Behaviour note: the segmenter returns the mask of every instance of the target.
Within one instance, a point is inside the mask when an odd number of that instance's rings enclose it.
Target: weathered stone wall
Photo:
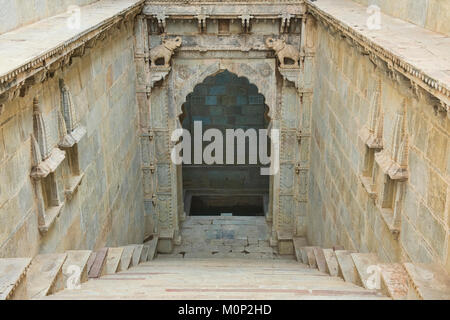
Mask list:
[[[61,0],[57,1],[53,0],[0,0],[0,34],[4,33],[17,28],[67,11],[70,6],[84,6],[95,2],[99,0]]]
[[[311,169],[309,189],[311,210],[308,217],[307,232],[309,241],[314,245],[330,246],[339,243],[350,249],[366,252],[375,252],[384,261],[411,260],[415,262],[437,262],[450,270],[449,217],[450,168],[449,137],[450,122],[447,116],[433,110],[434,103],[421,91],[418,97],[410,88],[410,82],[392,80],[384,69],[375,67],[368,57],[361,54],[337,33],[333,36],[320,25],[318,33],[312,124]],[[367,165],[368,148],[358,133],[368,124],[372,107],[378,104],[375,94],[380,87],[381,122],[383,151],[390,153],[398,147],[392,137],[401,124],[397,121],[406,109],[405,131],[408,135],[409,151],[407,165],[409,177],[405,182],[398,181],[397,196],[394,206],[399,216],[399,236],[389,226],[385,217],[392,213],[381,204],[383,196],[386,192],[385,183],[386,173],[374,162],[374,190],[371,198],[360,177]]]
[[[82,57],[74,58],[70,66],[56,72],[55,76],[42,84],[32,86],[24,98],[17,98],[6,104],[0,117],[0,257],[31,256],[41,252],[61,252],[68,249],[92,249],[107,245],[114,246],[142,242],[144,235],[143,197],[140,164],[140,152],[137,135],[136,72],[133,54],[134,39],[132,28],[122,28],[110,37],[98,42],[94,48],[88,49]],[[71,199],[66,197],[60,215],[46,233],[40,234],[38,226],[37,203],[30,174],[32,168],[30,138],[33,131],[33,97],[40,96],[43,116],[49,137],[49,148],[55,148],[59,139],[57,113],[61,109],[59,79],[63,79],[71,92],[81,124],[88,130],[78,145],[80,169],[84,174],[84,178]],[[69,164],[66,158],[56,173],[61,181],[66,181],[65,171]]]
[[[450,1],[434,0],[356,0],[352,0],[363,5],[369,6],[370,5],[375,5],[379,6],[382,12],[401,19],[415,24],[430,30],[448,35],[450,34],[450,24],[447,22],[450,21]]]

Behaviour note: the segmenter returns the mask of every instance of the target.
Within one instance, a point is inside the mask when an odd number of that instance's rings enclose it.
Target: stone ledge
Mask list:
[[[62,203],[58,206],[48,207],[45,211],[44,220],[44,224],[39,226],[39,230],[41,233],[45,233],[49,230],[56,220],[56,219],[60,214],[65,204],[66,203]]]
[[[359,132],[358,136],[365,144],[368,148],[373,149],[382,149],[383,147],[383,141],[377,137],[375,133],[371,132],[365,125]]]
[[[65,190],[65,195],[68,200],[71,200],[76,192],[78,188],[81,184],[84,177],[84,173],[80,174],[80,175],[69,178],[69,185]]]
[[[382,13],[381,18],[382,24],[380,30],[371,30],[366,26],[367,16],[366,7],[349,0],[322,0],[315,2],[306,0],[308,12],[318,19],[325,27],[330,28],[332,33],[339,32],[349,39],[350,45],[357,45],[362,52],[368,55],[372,62],[376,64],[383,62],[391,74],[400,73],[412,82],[414,91],[418,86],[422,88],[433,96],[440,100],[441,108],[448,114],[450,103],[450,76],[448,72],[450,68],[450,60],[447,55],[450,50],[450,39],[444,35],[430,31],[405,21],[391,17]]]
[[[82,127],[84,126],[79,126],[70,133],[64,136],[64,137],[59,144],[58,144],[60,148],[70,148],[74,146],[75,144],[79,143],[82,138],[84,137],[87,132],[86,128]]]
[[[394,214],[392,209],[381,208],[381,215],[382,219],[385,223],[389,230],[394,236],[394,237],[397,241],[399,236],[400,230],[400,222],[394,220]]]
[[[79,29],[67,27],[67,19],[71,17],[69,13],[60,14],[27,26],[0,35],[0,55],[2,59],[0,66],[0,104],[14,97],[18,94],[8,94],[5,100],[4,93],[25,85],[25,80],[41,73],[40,81],[44,80],[48,72],[60,67],[62,63],[67,63],[71,55],[83,55],[85,47],[91,47],[94,43],[89,42],[95,40],[108,29],[132,15],[137,14],[144,4],[144,0],[102,0],[89,5],[81,7],[81,24]]]
[[[55,171],[65,158],[65,151],[63,151],[57,148],[54,148],[51,152],[50,156],[47,159],[43,161],[38,165],[33,168],[31,173],[31,177],[37,180],[40,179],[47,177],[49,174]]]
[[[372,178],[370,177],[366,177],[361,175],[359,176],[362,184],[366,191],[369,195],[370,198],[375,199],[377,198],[377,194],[373,184],[372,183]]]
[[[399,164],[392,160],[389,154],[386,150],[375,153],[375,159],[376,163],[380,166],[381,170],[386,174],[393,180],[403,181],[408,179],[409,174],[406,168],[402,168]]]

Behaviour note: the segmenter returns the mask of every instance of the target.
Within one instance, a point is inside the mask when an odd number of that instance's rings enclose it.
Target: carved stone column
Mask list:
[[[152,234],[157,234],[158,230],[157,219],[155,219],[154,186],[154,174],[155,170],[153,157],[154,153],[153,134],[151,130],[150,117],[150,102],[151,78],[149,63],[149,46],[147,24],[146,16],[141,15],[136,16],[135,31],[135,59],[137,79],[136,88],[136,99],[138,104],[139,114],[139,131],[141,147],[141,160],[143,180],[144,200],[146,231],[146,238]]]

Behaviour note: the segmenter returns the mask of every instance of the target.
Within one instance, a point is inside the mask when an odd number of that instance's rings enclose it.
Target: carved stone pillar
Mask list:
[[[136,72],[137,76],[136,81],[136,99],[138,104],[139,116],[139,130],[142,156],[141,160],[143,180],[144,200],[146,230],[145,238],[158,232],[157,227],[157,219],[155,219],[155,202],[153,197],[154,193],[154,175],[155,171],[153,155],[154,155],[154,135],[151,130],[150,117],[150,101],[151,79],[149,64],[149,46],[147,24],[147,18],[143,15],[136,16],[135,31],[135,56]]]

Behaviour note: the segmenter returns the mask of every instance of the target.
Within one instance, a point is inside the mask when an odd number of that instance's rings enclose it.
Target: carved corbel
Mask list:
[[[86,42],[85,47],[86,45],[86,48],[90,49],[94,47],[95,47],[96,44],[99,39],[99,36],[98,35],[94,37],[93,38]]]
[[[418,99],[420,99],[421,95],[420,93],[420,89],[418,85],[414,80],[410,79],[410,88],[414,96]]]
[[[85,53],[85,42],[82,43],[82,44],[73,51],[72,57],[82,57]]]
[[[302,138],[303,137],[302,130],[298,130],[296,133],[296,136],[298,144],[301,144]]]
[[[435,115],[439,115],[444,116],[447,114],[448,114],[449,106],[447,103],[442,100],[438,100],[438,102],[434,104],[434,109]]]
[[[204,14],[200,14],[196,16],[196,17],[198,21],[198,29],[200,33],[204,33],[202,32],[206,31],[206,20],[208,17],[208,16]]]
[[[250,25],[250,21],[253,17],[252,15],[248,14],[244,14],[238,17],[241,19],[242,26],[242,29],[244,33],[248,33],[249,32],[251,27]]]
[[[398,72],[395,70],[393,62],[390,60],[388,60],[386,64],[387,68],[387,74],[391,80],[392,80],[396,83],[398,83],[400,82],[400,78]]]
[[[281,29],[280,31],[281,33],[285,33],[289,32],[289,29],[291,21],[292,15],[288,13],[282,13],[280,16],[281,20],[281,24],[280,25]]]
[[[160,33],[164,33],[166,29],[166,23],[167,15],[166,17],[165,13],[158,13],[154,15],[154,16],[157,21],[158,26],[159,30]]]

